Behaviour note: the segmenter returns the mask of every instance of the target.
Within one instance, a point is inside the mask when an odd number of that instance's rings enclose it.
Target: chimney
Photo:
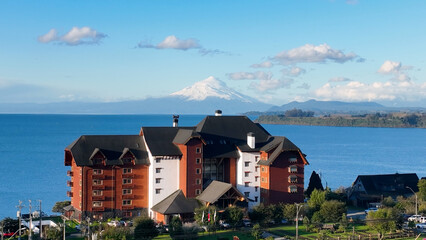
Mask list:
[[[222,111],[220,110],[216,110],[215,112],[215,116],[222,116]]]
[[[247,145],[252,149],[256,148],[255,147],[255,134],[253,132],[249,132],[247,135]]]
[[[178,123],[179,115],[173,115],[173,127],[178,127]]]

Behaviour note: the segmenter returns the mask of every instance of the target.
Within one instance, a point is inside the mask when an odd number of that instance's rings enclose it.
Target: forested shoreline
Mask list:
[[[311,114],[298,110],[290,110],[283,114],[275,115],[261,115],[254,121],[263,124],[272,124],[295,125],[327,126],[354,127],[376,127],[399,128],[426,128],[426,113],[380,113],[357,115],[332,115],[314,116]],[[298,112],[301,114],[293,114]]]

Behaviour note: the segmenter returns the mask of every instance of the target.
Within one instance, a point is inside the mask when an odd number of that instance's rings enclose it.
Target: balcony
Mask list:
[[[92,185],[92,189],[95,190],[101,190],[105,189],[105,186],[103,185]]]
[[[73,175],[73,171],[68,170],[67,172],[67,176],[72,177]]]
[[[132,184],[123,184],[122,187],[125,188],[132,188],[130,189],[135,188],[135,184],[131,183]]]
[[[92,211],[103,212],[105,209],[105,207],[99,206],[95,206],[97,207],[93,206],[92,209]]]
[[[73,187],[73,182],[71,181],[67,181],[67,186],[69,187]]]
[[[124,210],[130,210],[134,209],[134,206],[130,205],[123,205],[122,208]]]
[[[99,195],[101,196],[92,196],[92,200],[94,201],[105,200],[105,196],[103,195]]]
[[[134,178],[135,176],[135,174],[133,173],[123,173],[122,176],[124,178]]]
[[[67,191],[67,196],[69,197],[73,197],[73,192],[69,191]]]
[[[124,199],[134,199],[135,197],[135,195],[133,194],[123,194],[122,197]]]
[[[91,176],[93,177],[91,178],[96,179],[105,179],[105,175],[103,174],[95,174]]]

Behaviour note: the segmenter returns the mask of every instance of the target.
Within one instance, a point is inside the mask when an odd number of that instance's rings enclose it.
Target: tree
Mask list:
[[[148,217],[139,217],[135,219],[134,218],[135,227],[134,234],[135,240],[149,240],[155,238],[159,234],[156,228],[154,221]]]
[[[252,208],[253,209],[249,212],[249,216],[252,222],[254,223],[258,223],[262,226],[264,226],[266,225],[267,211],[266,207],[262,204],[260,204],[256,206]]]
[[[184,234],[183,228],[182,226],[182,222],[179,216],[174,216],[171,221],[169,226],[169,230],[170,236],[173,240],[174,239],[178,238]]]
[[[107,240],[120,240],[125,239],[123,240],[130,239],[131,239],[132,235],[132,233],[129,227],[107,227],[102,233],[102,239]],[[153,239],[151,238],[144,238],[145,239]],[[135,228],[135,232],[136,234],[136,230]],[[138,239],[142,239],[142,238],[138,238]]]
[[[16,232],[19,228],[19,221],[17,219],[13,219],[9,217],[7,217],[1,221],[1,223],[3,226],[3,232],[12,232],[10,233]]]
[[[348,226],[348,221],[347,217],[345,213],[343,213],[340,222],[339,230],[343,230],[341,231],[346,232],[346,230]]]
[[[64,209],[63,208],[70,205],[72,203],[69,201],[59,201],[61,202],[56,202],[54,206],[52,208],[52,212],[64,213]]]
[[[346,207],[345,203],[337,201],[338,200],[332,200],[330,201],[325,201],[321,206],[319,212],[323,218],[325,222],[337,222],[341,219],[342,215],[342,214],[346,213]]]
[[[308,205],[314,212],[319,210],[321,206],[325,201],[325,195],[326,195],[325,191],[317,190],[319,189],[314,189],[311,194],[310,198],[307,203],[308,203]]]
[[[396,203],[393,199],[393,198],[389,196],[389,197],[384,198],[381,202],[381,204],[385,207],[393,207],[397,204]]]
[[[384,234],[393,231],[397,229],[396,223],[395,220],[396,220],[392,209],[390,208],[382,208],[374,212],[370,211],[367,216],[367,223],[370,229],[377,231],[379,234],[379,238],[382,239],[384,238]]]
[[[226,208],[224,214],[225,212],[225,217],[228,223],[234,228],[241,224],[243,216],[243,212],[241,208],[235,206],[231,206]]]
[[[279,223],[282,220],[283,216],[283,205],[281,204],[272,204],[268,206],[267,207],[268,212],[267,210],[269,217],[268,215],[269,222],[274,221],[275,223]]]
[[[209,206],[203,206],[199,208],[195,209],[195,215],[194,217],[196,221],[199,225],[206,226],[207,226],[210,228],[216,225],[217,219],[218,221],[219,216],[216,216],[215,218],[215,213],[217,214],[218,212],[216,207],[211,205]],[[210,212],[210,222],[208,216],[208,215]]]
[[[51,240],[63,239],[62,238],[62,228],[50,227],[49,227],[46,232],[46,239]]]
[[[315,189],[323,191],[324,190],[323,185],[322,185],[320,176],[314,171],[313,171],[310,178],[307,190],[306,189],[305,193],[308,198],[310,197],[313,190]]]
[[[255,224],[252,229],[251,232],[251,234],[256,240],[261,238],[262,236],[262,230],[260,225],[259,224]]]
[[[418,185],[419,193],[419,198],[424,201],[426,201],[426,179],[423,179],[419,180],[418,184],[416,185]]]
[[[294,221],[296,216],[296,205],[294,204],[287,204],[283,205],[283,216],[289,221]]]

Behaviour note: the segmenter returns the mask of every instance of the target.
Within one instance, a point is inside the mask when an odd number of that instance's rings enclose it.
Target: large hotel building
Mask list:
[[[78,138],[65,149],[65,165],[72,167],[68,174],[71,178],[67,185],[72,188],[67,193],[71,200],[71,210],[75,218],[81,219],[85,217],[101,218],[118,217],[126,218],[146,214],[157,220],[162,220],[160,215],[151,208],[179,190],[189,199],[198,197],[214,180],[230,184],[244,196],[249,209],[260,203],[268,204],[281,202],[286,203],[302,202],[304,186],[304,166],[308,164],[305,156],[298,147],[285,137],[271,135],[260,125],[253,122],[246,116],[223,116],[219,110],[215,116],[207,116],[194,127],[179,127],[177,117],[173,118],[173,127],[142,127],[138,135],[84,135]]]

